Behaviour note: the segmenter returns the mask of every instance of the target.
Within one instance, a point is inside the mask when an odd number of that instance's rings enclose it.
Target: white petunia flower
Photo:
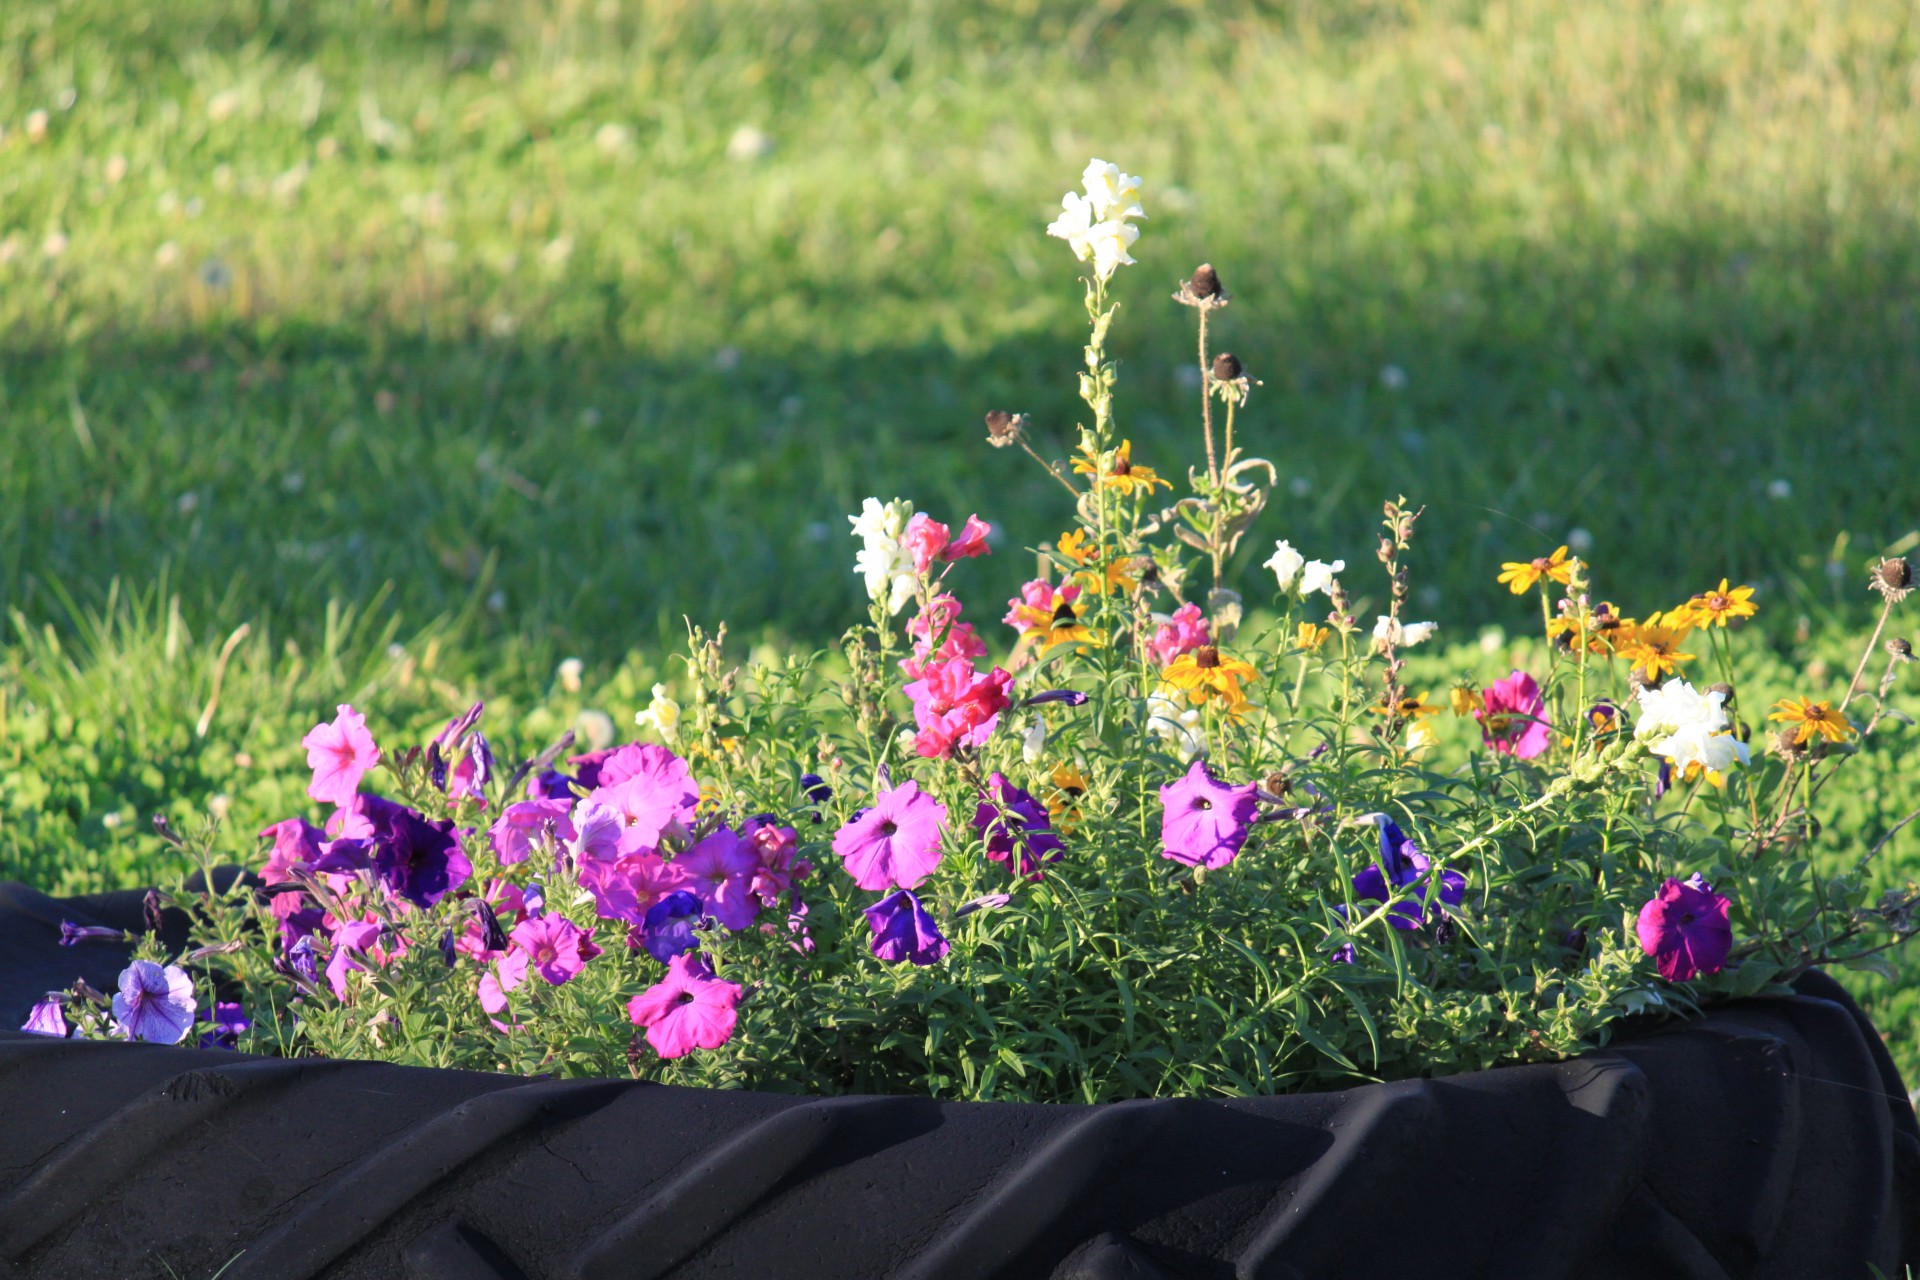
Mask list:
[[[1657,689],[1642,689],[1639,694],[1640,716],[1635,731],[1636,740],[1650,740],[1649,749],[1679,770],[1696,763],[1711,773],[1724,773],[1733,763],[1748,764],[1749,748],[1730,733],[1730,719],[1724,707],[1725,695],[1718,691],[1698,692],[1687,682],[1673,678]]]
[[[1273,555],[1261,566],[1271,570],[1276,574],[1279,590],[1284,591],[1290,590],[1307,562],[1286,540],[1279,540]]]
[[[1345,570],[1345,560],[1337,560],[1330,563],[1318,561],[1310,561],[1305,565],[1299,584],[1299,590],[1303,596],[1328,591],[1338,573]]]

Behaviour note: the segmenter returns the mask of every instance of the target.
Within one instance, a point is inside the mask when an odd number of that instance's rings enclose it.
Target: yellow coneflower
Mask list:
[[[1634,627],[1616,642],[1615,651],[1639,670],[1648,682],[1657,683],[1665,672],[1678,673],[1680,664],[1694,659],[1696,655],[1680,650],[1679,643],[1691,628],[1690,617],[1675,610],[1663,615],[1656,613]]]
[[[1162,677],[1166,683],[1186,692],[1191,703],[1202,703],[1211,695],[1224,699],[1230,711],[1236,711],[1248,701],[1240,686],[1242,680],[1253,682],[1259,679],[1258,672],[1248,663],[1224,654],[1214,645],[1204,645],[1192,651],[1180,655],[1163,670]]]
[[[1171,483],[1146,466],[1133,464],[1130,457],[1130,440],[1124,440],[1107,461],[1102,487],[1115,490],[1126,496],[1138,493],[1150,493],[1155,484],[1171,489]],[[1083,445],[1082,456],[1072,460],[1072,468],[1077,473],[1095,477],[1100,471],[1098,454]]]
[[[1562,545],[1550,556],[1536,558],[1527,562],[1504,562],[1496,582],[1506,585],[1514,595],[1524,594],[1542,580],[1547,579],[1564,585],[1569,582],[1573,566],[1568,560],[1568,547]]]
[[[1293,641],[1294,647],[1306,652],[1314,652],[1321,648],[1332,635],[1331,628],[1304,621],[1299,623]]]
[[[1087,781],[1081,770],[1073,763],[1061,763],[1052,770],[1050,778],[1053,788],[1046,801],[1051,823],[1062,832],[1068,832],[1081,816],[1078,803],[1087,790]]]
[[[1062,534],[1056,541],[1056,549],[1063,555],[1077,564],[1085,565],[1094,557],[1097,548],[1092,544],[1092,540],[1084,530],[1074,529]]]
[[[1610,602],[1603,602],[1588,611],[1575,615],[1563,615],[1550,621],[1547,627],[1548,640],[1563,642],[1567,650],[1576,652],[1584,645],[1588,653],[1603,656],[1616,652],[1618,644],[1631,634],[1635,624],[1634,620],[1621,617]]]
[[[1692,626],[1703,627],[1715,625],[1725,628],[1730,621],[1755,616],[1758,607],[1751,600],[1755,589],[1746,585],[1730,589],[1728,579],[1723,578],[1717,589],[1696,595],[1678,609],[1669,611],[1668,618],[1684,613]]]
[[[1415,721],[1422,717],[1440,714],[1442,707],[1428,704],[1426,692],[1415,695],[1406,694],[1390,705],[1383,694],[1381,701],[1369,708],[1372,712],[1404,720]]]
[[[1804,697],[1796,699],[1783,699],[1775,704],[1776,712],[1769,716],[1769,720],[1791,722],[1798,726],[1791,731],[1794,745],[1805,745],[1820,736],[1834,743],[1843,742],[1855,733],[1854,728],[1840,712],[1833,709],[1829,701],[1814,702]]]

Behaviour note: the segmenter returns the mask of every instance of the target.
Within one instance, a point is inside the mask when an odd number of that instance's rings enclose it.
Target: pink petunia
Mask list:
[[[369,971],[369,966],[360,962],[362,958],[372,961],[375,967],[383,967],[391,960],[405,954],[406,944],[396,937],[391,949],[381,942],[387,927],[376,917],[368,914],[364,919],[342,922],[335,925],[332,932],[333,950],[325,971],[327,979],[336,997],[344,1001],[348,995],[347,973],[351,971]]]
[[[946,806],[920,790],[915,782],[909,781],[878,793],[875,803],[840,829],[832,844],[858,888],[866,890],[886,890],[894,887],[917,888],[941,862],[940,840],[947,816]]]
[[[362,778],[379,760],[379,749],[365,725],[365,718],[349,705],[340,704],[333,723],[316,725],[302,740],[313,776],[308,788],[308,795],[316,801],[345,806],[351,803]]]
[[[261,882],[269,887],[294,881],[296,872],[311,872],[313,864],[320,859],[324,832],[300,818],[288,818],[260,832],[260,838],[271,838],[274,842],[267,861],[260,871]],[[271,911],[275,918],[283,921],[306,905],[305,895],[297,891],[271,895]]]
[[[1538,685],[1530,675],[1516,669],[1510,675],[1488,685],[1483,692],[1482,705],[1474,709],[1473,715],[1480,721],[1485,745],[1496,752],[1513,755],[1521,759],[1532,759],[1544,753],[1550,744],[1550,727],[1543,717],[1544,700]]]
[[[716,1049],[728,1041],[735,1030],[741,986],[716,978],[696,953],[684,953],[671,958],[666,976],[658,983],[632,998],[627,1005],[631,1023],[646,1028],[646,1040],[663,1059],[676,1059],[696,1049]]]
[[[514,947],[526,956],[528,964],[548,983],[558,986],[579,975],[585,963],[603,953],[591,940],[592,929],[583,929],[558,914],[549,914],[536,919],[524,920],[514,928],[510,938]]]
[[[664,836],[680,834],[693,817],[699,796],[687,762],[659,744],[628,744],[599,765],[599,784],[587,798],[619,814],[624,828],[619,847],[622,854],[656,851]]]
[[[529,917],[523,891],[518,885],[503,879],[492,879],[486,886],[482,898],[493,915],[496,923],[503,931],[510,930]],[[489,948],[486,925],[477,912],[455,939],[455,951],[483,965],[504,954],[508,947]]]

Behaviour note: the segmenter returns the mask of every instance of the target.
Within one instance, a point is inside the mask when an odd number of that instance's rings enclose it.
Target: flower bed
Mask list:
[[[650,740],[580,752],[566,738],[539,751],[496,752],[478,704],[421,745],[382,746],[352,705],[306,735],[313,809],[272,826],[257,881],[158,894],[193,917],[182,946],[146,929],[111,991],[83,983],[46,993],[25,1019],[35,1034],[233,1046],[253,1052],[740,1088],[1063,1102],[1284,1092],[1567,1059],[1607,1041],[1619,1021],[1786,990],[1813,965],[1865,964],[1912,933],[1916,894],[1866,898],[1867,850],[1845,877],[1815,872],[1819,805],[1852,756],[1875,746],[1908,645],[1884,632],[1911,579],[1903,559],[1874,567],[1882,619],[1844,690],[1742,689],[1736,634],[1763,604],[1727,579],[1660,611],[1627,613],[1598,596],[1592,567],[1562,548],[1499,568],[1515,597],[1537,594],[1548,658],[1489,682],[1413,689],[1407,655],[1436,630],[1408,613],[1419,508],[1383,503],[1376,585],[1280,541],[1257,572],[1240,545],[1274,498],[1280,468],[1245,451],[1255,373],[1209,343],[1229,301],[1218,272],[1202,266],[1173,295],[1197,317],[1201,420],[1185,494],[1118,429],[1110,286],[1139,237],[1140,181],[1096,160],[1049,229],[1089,266],[1082,394],[1090,419],[1064,462],[1022,414],[988,413],[988,444],[1023,451],[1074,499],[1073,527],[1031,548],[1040,570],[1007,602],[1011,644],[998,663],[957,597],[1012,551],[979,515],[943,522],[903,501],[868,500],[852,522],[870,615],[829,654],[734,666],[719,634],[691,629],[684,678],[637,716]],[[122,927],[74,924],[64,941],[81,948],[122,938]],[[214,828],[162,835],[213,863]]]

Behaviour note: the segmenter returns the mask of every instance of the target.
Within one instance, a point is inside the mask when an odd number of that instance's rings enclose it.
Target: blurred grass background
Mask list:
[[[1920,160],[1915,5],[1882,0],[1713,0],[1684,4],[856,0],[17,0],[0,7],[0,606],[0,872],[62,891],[144,881],[166,864],[145,823],[154,811],[228,810],[232,843],[299,804],[297,736],[336,700],[374,701],[390,729],[421,726],[481,690],[530,738],[597,707],[626,722],[690,616],[774,644],[824,644],[857,604],[845,516],[867,495],[907,494],[933,513],[981,512],[1028,546],[1060,528],[1066,505],[1037,470],[980,442],[985,409],[1025,409],[1059,452],[1071,437],[1081,320],[1073,262],[1041,229],[1091,154],[1145,176],[1146,229],[1119,281],[1123,424],[1141,458],[1175,474],[1194,455],[1189,316],[1166,296],[1198,261],[1212,260],[1236,297],[1218,332],[1263,384],[1242,424],[1249,446],[1280,463],[1284,486],[1241,557],[1251,591],[1272,538],[1364,563],[1379,499],[1400,491],[1430,506],[1415,559],[1417,607],[1457,639],[1530,620],[1492,580],[1498,562],[1589,539],[1601,594],[1643,614],[1729,576],[1758,585],[1763,612],[1747,641],[1788,694],[1866,618],[1865,564],[1920,528],[1920,317],[1914,227]],[[1872,839],[1920,789],[1889,778],[1833,829],[1838,852]],[[1920,996],[1895,982],[1875,989],[1875,1015],[1919,1064]],[[1888,878],[1920,864],[1911,832],[1890,847]],[[587,660],[583,691],[555,683],[564,656]],[[1002,584],[967,603],[997,618],[1015,571]]]

